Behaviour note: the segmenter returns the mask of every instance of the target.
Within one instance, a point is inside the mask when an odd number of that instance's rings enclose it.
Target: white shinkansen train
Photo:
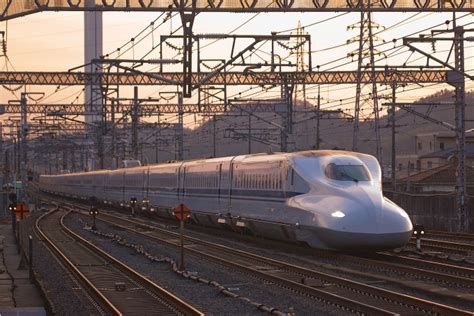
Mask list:
[[[125,205],[133,196],[139,201],[150,201],[148,211],[152,210],[162,216],[172,216],[172,210],[181,202],[191,210],[191,219],[199,224],[226,227],[236,230],[245,229],[255,234],[273,238],[308,243],[311,247],[338,250],[368,251],[394,248],[406,245],[412,233],[412,224],[405,211],[383,196],[381,182],[381,171],[378,161],[372,156],[355,152],[322,150],[290,153],[257,154],[179,162],[174,162],[142,167],[58,175],[41,175],[40,187],[44,191],[73,198],[87,199],[93,196],[107,204]]]

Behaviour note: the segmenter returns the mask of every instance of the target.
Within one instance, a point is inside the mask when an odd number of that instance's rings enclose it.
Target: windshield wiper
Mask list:
[[[341,172],[341,175],[348,178],[353,181],[357,183],[360,181],[354,177],[351,176],[345,172]]]

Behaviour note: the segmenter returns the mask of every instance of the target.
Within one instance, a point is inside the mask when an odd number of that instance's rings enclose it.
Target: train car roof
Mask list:
[[[308,151],[304,151],[292,153],[292,154],[300,156],[311,157],[320,157],[330,155],[339,155],[360,156],[371,156],[368,154],[358,152],[354,152],[345,150],[310,150]]]
[[[203,163],[221,163],[233,161],[242,163],[261,162],[275,161],[287,159],[294,157],[321,157],[331,155],[346,155],[358,157],[367,157],[372,155],[362,153],[343,150],[310,150],[304,151],[286,153],[282,152],[262,153],[251,154],[232,156],[213,158],[198,159],[182,161],[175,161],[151,165],[128,168],[122,168],[110,170],[101,170],[85,172],[80,172],[67,174],[47,175],[40,175],[43,176],[67,176],[90,175],[101,174],[113,172],[125,172],[129,171],[133,173],[138,171],[145,170],[149,168],[156,168],[169,166],[176,167],[184,163],[188,165],[193,165]]]

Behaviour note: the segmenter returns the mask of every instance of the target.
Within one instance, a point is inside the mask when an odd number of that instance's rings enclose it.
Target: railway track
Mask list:
[[[474,256],[474,244],[441,240],[429,238],[423,238],[421,242],[421,249],[424,251],[429,251],[440,252],[448,254],[454,254],[464,256]],[[410,247],[415,247],[415,239],[412,238],[409,243]]]
[[[424,275],[437,281],[462,285],[467,287],[474,288],[474,269],[450,264],[436,262],[415,258],[405,256],[395,255],[388,253],[377,253],[372,257],[376,260],[382,261],[383,263],[396,264],[402,264],[407,267],[412,271],[422,275]],[[425,269],[431,269],[428,271]]]
[[[98,312],[105,315],[203,315],[202,313],[182,300],[162,288],[139,273],[112,257],[73,232],[64,225],[63,219],[69,213],[56,209],[42,215],[37,220],[35,226],[36,231],[40,238],[72,273],[77,279],[89,297],[95,301]]]
[[[325,258],[339,263],[345,266],[354,266],[365,267],[370,266],[372,271],[384,276],[388,273],[392,276],[402,275],[405,280],[409,278],[410,282],[421,280],[427,280],[435,282],[437,284],[452,287],[461,287],[474,289],[474,269],[436,262],[403,256],[395,255],[388,253],[376,253],[364,256],[358,255],[352,255],[323,251],[315,251],[312,256],[320,258]],[[400,284],[404,281],[399,279]]]
[[[407,295],[398,293],[384,289],[301,267],[216,244],[186,236],[185,245],[186,252],[218,262],[234,269],[238,269],[252,275],[257,278],[292,290],[299,293],[338,307],[350,312],[374,315],[423,314],[472,315],[472,312]],[[100,213],[98,219],[118,227],[134,232],[154,241],[177,247],[179,243],[179,235],[173,232],[109,214]]]
[[[440,231],[428,230],[430,231],[426,231],[426,236],[429,238],[438,238],[449,239],[459,241],[464,241],[467,243],[474,243],[474,234],[466,233],[450,232]]]

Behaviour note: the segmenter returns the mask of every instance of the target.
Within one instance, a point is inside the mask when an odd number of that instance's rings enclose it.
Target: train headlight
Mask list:
[[[345,214],[341,211],[338,210],[338,211],[333,212],[331,215],[332,217],[341,218],[345,217]]]

